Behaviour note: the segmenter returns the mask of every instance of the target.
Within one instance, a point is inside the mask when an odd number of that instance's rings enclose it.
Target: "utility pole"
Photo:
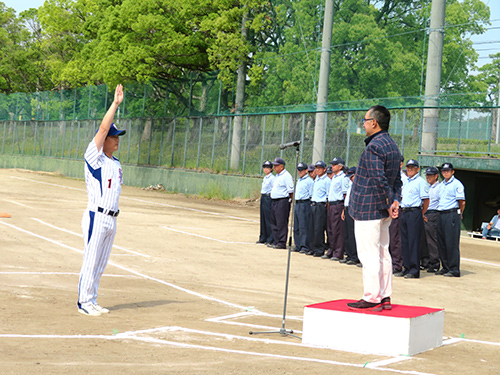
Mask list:
[[[423,153],[435,153],[437,146],[438,125],[439,113],[439,100],[442,65],[442,59],[444,32],[444,22],[445,16],[446,0],[432,0],[431,11],[431,19],[430,23],[428,53],[424,106],[423,119],[422,140],[421,149]]]
[[[333,0],[325,0],[324,24],[323,29],[322,44],[319,79],[317,101],[317,110],[316,114],[314,138],[313,149],[313,163],[324,158],[326,119],[326,114],[325,110],[327,105],[329,76],[330,70],[330,64],[333,23]]]
[[[231,169],[236,170],[239,168],[241,149],[241,136],[243,117],[241,114],[244,104],[244,98],[246,79],[246,61],[243,59],[237,73],[237,82],[235,104],[235,111],[236,115],[233,122],[234,126],[233,131],[231,153]],[[243,40],[247,41],[248,30],[246,26],[247,14],[246,12],[242,17],[241,35]]]

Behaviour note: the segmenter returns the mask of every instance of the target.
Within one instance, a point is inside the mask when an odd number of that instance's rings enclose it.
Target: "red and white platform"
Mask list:
[[[365,311],[361,312],[348,309],[347,304],[356,300],[336,300],[305,306],[304,310],[303,333],[302,342],[306,344],[351,352],[390,355],[414,355],[442,345],[444,318],[444,309],[411,306],[392,304],[392,310],[383,310],[379,312]]]

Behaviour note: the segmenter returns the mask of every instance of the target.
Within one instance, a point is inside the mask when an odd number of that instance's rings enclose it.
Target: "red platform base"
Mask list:
[[[392,309],[379,312],[350,310],[347,306],[347,302],[355,302],[355,300],[337,300],[304,306],[303,343],[345,351],[391,355],[413,355],[442,345],[442,340],[444,321],[444,309],[401,305],[392,305]]]

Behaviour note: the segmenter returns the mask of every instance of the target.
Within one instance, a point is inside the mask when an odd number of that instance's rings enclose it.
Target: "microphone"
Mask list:
[[[295,141],[283,144],[280,145],[279,148],[281,150],[285,149],[289,147],[296,147],[300,145],[301,143],[300,139],[299,141]]]

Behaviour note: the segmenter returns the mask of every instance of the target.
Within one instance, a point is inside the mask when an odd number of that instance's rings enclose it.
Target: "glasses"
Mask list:
[[[363,118],[362,121],[363,125],[366,121],[371,121],[375,119],[373,118],[369,118],[367,119]]]

